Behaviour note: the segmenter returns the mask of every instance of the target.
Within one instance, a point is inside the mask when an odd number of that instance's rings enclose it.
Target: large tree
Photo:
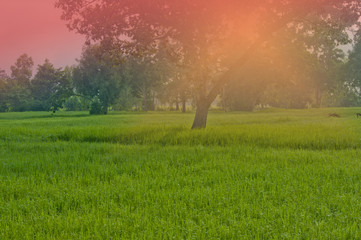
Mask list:
[[[160,43],[167,43],[166,47],[174,55],[178,55],[177,60],[184,68],[188,69],[187,77],[192,81],[191,85],[194,90],[197,108],[193,128],[201,128],[206,126],[208,110],[211,104],[229,81],[242,70],[243,65],[252,57],[256,55],[256,50],[275,35],[281,34],[288,31],[293,31],[298,39],[304,39],[315,41],[325,38],[329,40],[324,42],[344,43],[347,39],[346,29],[354,25],[360,17],[361,2],[353,0],[287,0],[283,1],[265,0],[250,1],[246,0],[170,0],[57,0],[56,6],[63,10],[62,18],[68,21],[69,28],[87,36],[88,41],[102,42],[106,46],[116,49],[124,54],[132,54],[152,56],[159,49]],[[304,48],[308,47],[305,41]],[[310,47],[309,51],[315,51]]]

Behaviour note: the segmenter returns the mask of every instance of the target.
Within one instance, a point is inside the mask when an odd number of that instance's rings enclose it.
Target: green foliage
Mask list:
[[[11,77],[7,79],[6,84],[3,84],[5,94],[4,99],[6,99],[5,105],[8,111],[24,111],[28,110],[32,100],[30,88],[30,80],[32,76],[33,60],[27,54],[23,54],[18,58],[16,62],[11,68]]]
[[[347,64],[347,70],[348,82],[351,86],[358,87],[361,85],[361,40],[358,40],[349,54],[349,60]]]
[[[349,54],[348,61],[346,65],[344,66],[343,71],[343,76],[346,81],[344,85],[344,90],[349,98],[345,99],[349,102],[351,102],[352,106],[355,102],[359,105],[361,104],[361,41],[359,36],[352,50]]]
[[[51,110],[55,111],[63,107],[63,105],[68,98],[74,94],[72,79],[73,69],[70,67],[64,67],[66,68],[62,70],[58,68],[57,73],[58,76],[56,80],[57,80],[54,86],[53,87],[53,92],[48,101],[50,102]]]
[[[350,109],[280,110],[274,109],[252,113],[227,113],[211,112],[209,118],[209,129],[192,131],[185,126],[191,123],[193,114],[155,113],[112,113],[107,116],[91,116],[86,112],[61,112],[53,116],[46,112],[0,113],[0,238],[5,239],[164,239],[357,239],[361,237],[360,169],[359,165],[361,129],[360,121],[354,116],[354,112],[361,112],[360,108]],[[340,114],[341,118],[328,118],[329,111]]]
[[[60,85],[61,71],[57,69],[55,69],[53,65],[46,59],[43,65],[39,65],[36,74],[34,78],[31,82],[32,95],[34,99],[33,104],[33,108],[30,110],[41,111],[49,111],[53,107],[54,103],[52,100],[54,100],[54,97],[57,92]],[[56,106],[57,109],[60,106]]]
[[[17,59],[15,64],[11,66],[12,85],[18,85],[24,88],[28,88],[30,84],[30,80],[32,76],[32,69],[34,65],[34,63],[31,57],[26,54],[23,54]]]
[[[0,99],[1,111],[48,111],[50,110],[55,111],[62,107],[63,104],[66,99],[73,94],[72,83],[72,71],[70,68],[60,69],[55,69],[53,65],[46,59],[43,65],[39,65],[36,73],[33,79],[31,79],[33,62],[31,58],[25,54],[20,56],[14,66],[11,67],[12,73],[10,78],[1,73],[0,80]]]
[[[91,115],[95,115],[104,114],[102,107],[101,101],[100,101],[98,97],[94,97],[90,106],[90,113]]]
[[[7,101],[7,83],[8,77],[5,72],[6,71],[0,70],[0,112],[4,112],[8,110]]]
[[[357,97],[357,90],[347,79],[348,73],[348,69],[344,52],[338,48],[336,43],[327,44],[323,42],[313,41],[309,42],[309,36],[305,35],[305,39],[297,39],[297,37],[290,29],[288,31],[276,37],[269,43],[273,48],[263,47],[257,50],[259,56],[249,61],[245,66],[242,72],[229,83],[225,88],[222,94],[222,106],[228,110],[253,110],[256,104],[282,108],[292,108],[296,109],[310,107],[321,107],[336,107],[357,106],[358,102]],[[308,49],[304,48],[305,43]]]
[[[31,90],[27,87],[19,85],[13,85],[13,82],[11,82],[13,79],[10,80],[8,91],[6,93],[6,99],[9,110],[10,111],[19,112],[28,111],[31,105]]]
[[[113,106],[113,110],[120,111],[132,110],[135,107],[139,105],[141,100],[134,95],[134,92],[131,86],[129,85],[125,85],[120,91],[119,97],[118,98]]]
[[[165,58],[158,55],[152,58],[148,57],[146,58],[130,58],[129,60],[130,80],[129,84],[131,85],[133,91],[133,95],[140,99],[141,106],[142,111],[155,110],[155,105],[154,98],[155,100],[157,90],[161,90],[162,84],[166,83],[168,79],[167,77],[170,67],[167,67],[167,62]]]
[[[92,99],[96,97],[99,99],[101,107],[101,112],[107,113],[110,105],[114,104],[118,97],[122,88],[123,74],[126,74],[126,68],[123,66],[114,67],[112,61],[113,61],[101,47],[97,45],[89,46],[84,51],[78,65],[74,70],[74,74],[73,83],[77,93],[89,98]]]
[[[66,110],[69,111],[81,111],[88,110],[89,108],[89,100],[86,99],[78,96],[71,96],[65,101],[63,105]]]

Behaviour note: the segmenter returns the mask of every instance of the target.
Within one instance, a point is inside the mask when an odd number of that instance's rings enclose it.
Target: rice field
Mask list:
[[[195,113],[153,112],[147,113],[117,112],[104,116],[90,116],[85,112],[60,112],[53,114],[45,112],[0,113],[0,239],[357,239],[361,238],[361,118],[356,118],[355,113],[361,110],[356,108],[338,109],[283,110],[277,109],[260,111],[251,113],[239,112],[234,113],[210,112],[207,128],[202,130],[189,130]],[[337,113],[341,118],[329,117],[328,113]]]

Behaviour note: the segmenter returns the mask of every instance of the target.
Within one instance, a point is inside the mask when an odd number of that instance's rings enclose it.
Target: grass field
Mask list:
[[[194,114],[190,113],[185,114],[164,112],[152,113],[112,113],[106,116],[89,116],[87,112],[33,113],[0,113],[0,239],[361,239],[361,119],[355,116],[361,109],[272,110],[249,113],[233,113],[211,112],[206,130],[190,130]],[[339,113],[341,118],[327,117],[330,112]]]

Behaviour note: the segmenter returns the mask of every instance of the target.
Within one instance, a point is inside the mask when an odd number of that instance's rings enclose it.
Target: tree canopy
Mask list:
[[[73,81],[76,92],[90,99],[93,103],[91,113],[98,114],[107,113],[110,105],[114,103],[119,96],[122,86],[123,74],[126,74],[126,70],[123,65],[119,66],[114,66],[111,59],[108,54],[104,54],[98,45],[92,45],[84,49],[78,65],[74,70],[74,74]]]
[[[37,110],[47,111],[51,110],[55,111],[62,107],[63,102],[70,96],[72,95],[72,91],[71,78],[67,70],[63,71],[61,69],[57,69],[53,66],[47,58],[43,64],[38,66],[36,75],[34,77],[31,82],[31,90],[33,98],[32,109]]]
[[[14,81],[13,82],[14,85],[18,85],[24,87],[29,86],[31,77],[32,77],[32,69],[34,65],[34,63],[32,57],[31,57],[26,54],[23,54],[17,59],[15,64],[11,66],[11,76]]]

